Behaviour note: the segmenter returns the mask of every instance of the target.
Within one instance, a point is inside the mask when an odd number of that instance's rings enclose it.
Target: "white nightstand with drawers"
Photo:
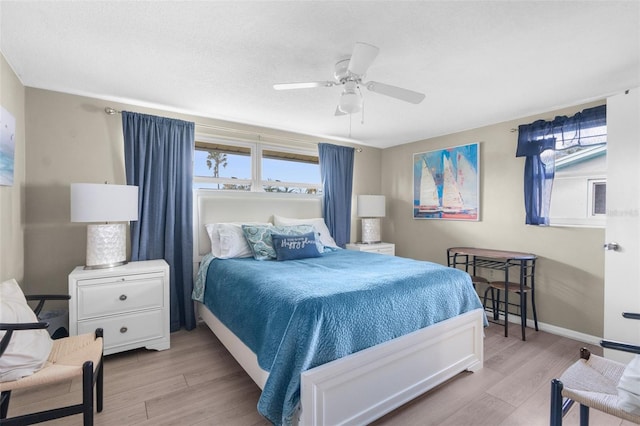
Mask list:
[[[364,243],[347,244],[345,249],[353,250],[371,252],[395,256],[395,244],[389,243],[379,242],[381,243],[362,244]]]
[[[85,270],[82,266],[76,267],[69,276],[68,281],[70,298],[69,305],[69,334],[74,335],[92,332],[97,328],[104,328],[104,354],[106,355],[141,347],[157,350],[170,349],[169,324],[170,317],[169,296],[169,265],[163,260],[145,261],[131,262],[122,266],[106,269]]]

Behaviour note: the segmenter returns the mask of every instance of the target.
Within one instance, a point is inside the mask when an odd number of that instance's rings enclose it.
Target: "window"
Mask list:
[[[606,215],[606,180],[604,179],[599,180],[593,179],[589,181],[589,185],[590,189],[589,194],[590,215],[591,217]]]
[[[248,145],[231,145],[196,141],[194,156],[194,188],[207,188],[227,190],[237,190],[250,191],[252,183],[252,147]]]
[[[314,194],[318,193],[320,188],[320,174],[318,156],[301,154],[293,152],[279,151],[271,149],[263,149],[261,157],[262,185],[264,191],[271,192],[303,193]]]
[[[601,135],[590,144],[570,146],[564,149],[556,144],[556,148],[554,161],[556,170],[552,188],[550,218],[550,225],[567,226],[601,227],[606,225],[606,126],[594,129],[593,133]]]
[[[258,143],[226,142],[200,139],[195,144],[194,167],[194,188],[208,188],[220,190],[225,190],[311,194],[317,194],[321,192],[320,172],[317,151],[269,146]]]
[[[526,216],[525,224],[543,226],[552,224],[551,206],[559,190],[554,197],[552,189],[555,179],[555,169],[577,165],[597,154],[601,154],[606,148],[607,137],[606,118],[606,104],[586,109],[570,117],[557,115],[552,121],[538,120],[532,123],[518,126],[518,142],[515,157],[525,157],[524,182],[524,200]],[[555,200],[556,210],[558,214],[558,205],[564,200]],[[561,209],[560,213],[567,213]]]

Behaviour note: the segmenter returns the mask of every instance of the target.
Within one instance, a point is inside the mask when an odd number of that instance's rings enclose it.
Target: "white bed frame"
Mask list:
[[[303,425],[367,424],[465,370],[475,372],[483,367],[483,311],[478,309],[306,371],[301,376],[301,404],[298,422]],[[274,213],[285,217],[304,218],[321,217],[321,198],[316,196],[266,193],[237,193],[196,190],[194,194],[194,270],[196,270],[203,255],[210,251],[210,242],[204,226],[208,223],[227,222],[270,222]],[[256,355],[212,314],[203,304],[197,303],[198,314],[260,388],[264,387],[268,374],[258,366]]]

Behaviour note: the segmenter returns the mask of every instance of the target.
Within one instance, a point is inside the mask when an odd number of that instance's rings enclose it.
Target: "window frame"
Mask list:
[[[602,228],[606,226],[606,214],[593,214],[594,190],[594,184],[606,184],[607,179],[606,172],[606,149],[604,156],[591,158],[596,159],[600,158],[604,165],[600,167],[596,164],[594,169],[586,169],[570,170],[566,165],[562,165],[560,169],[556,171],[553,182],[550,217],[550,226],[563,227],[573,227]],[[561,214],[565,211],[554,207],[554,200],[558,200],[558,197],[562,197],[557,190],[561,184],[568,184],[575,188],[574,191],[580,191],[578,198],[584,202],[583,210],[574,216]],[[569,188],[564,185],[563,190]]]
[[[292,154],[297,154],[307,156],[312,156],[318,158],[318,167],[319,165],[319,155],[318,150],[307,150],[300,148],[285,147],[269,144],[264,144],[258,143],[257,146],[258,151],[257,160],[260,173],[259,183],[260,187],[260,190],[254,192],[270,192],[263,189],[269,183],[278,183],[278,186],[286,186],[309,189],[316,188],[316,194],[301,194],[304,195],[314,195],[321,194],[322,190],[322,184],[320,176],[318,176],[318,184],[284,181],[272,181],[264,180],[262,173],[262,169],[263,151],[273,151]],[[288,193],[286,192],[277,192],[280,193]]]
[[[239,179],[223,177],[203,176],[197,176],[193,172],[193,184],[198,183],[214,185],[222,185],[222,188],[207,187],[199,188],[208,190],[223,191],[252,192],[251,191],[253,184],[255,169],[255,157],[254,153],[256,148],[254,143],[238,141],[231,141],[220,138],[216,138],[208,136],[196,136],[196,140],[195,144],[199,143],[208,144],[206,143],[249,148],[250,152],[250,171],[251,177],[248,179]],[[250,190],[246,191],[234,189],[224,189],[224,185],[250,185]],[[203,149],[194,145],[194,150],[201,150]],[[193,169],[195,170],[195,157],[194,155]]]
[[[590,218],[606,218],[606,202],[605,205],[605,213],[595,213],[596,207],[595,209],[596,196],[595,198],[596,187],[600,186],[604,186],[605,196],[606,200],[606,188],[607,182],[606,177],[597,178],[596,176],[592,178],[588,178],[588,183],[589,187],[588,194],[588,200],[587,204],[589,208],[587,216]]]
[[[319,159],[319,155],[317,147],[313,149],[291,146],[283,146],[271,143],[241,141],[233,139],[233,140],[202,135],[196,135],[196,143],[207,144],[215,144],[248,148],[250,149],[251,179],[240,179],[220,177],[199,176],[193,175],[193,183],[216,185],[249,185],[249,190],[244,190],[216,188],[206,186],[200,189],[204,189],[218,191],[232,191],[245,193],[268,192],[273,192],[279,194],[287,194],[287,192],[271,191],[265,191],[265,186],[271,183],[278,183],[270,186],[301,188],[302,189],[316,189],[316,194],[308,194],[297,192],[291,194],[317,196],[322,193],[322,183],[319,175],[317,184],[283,181],[272,181],[264,180],[262,173],[262,169],[263,151],[271,151],[315,157]],[[205,150],[201,147],[194,147],[195,150]],[[195,158],[194,160],[194,170],[195,168]]]

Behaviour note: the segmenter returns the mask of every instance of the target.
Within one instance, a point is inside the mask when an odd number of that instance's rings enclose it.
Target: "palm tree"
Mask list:
[[[227,154],[219,151],[211,150],[213,151],[208,151],[208,154],[206,162],[208,168],[211,169],[213,166],[213,177],[219,177],[219,170],[220,166],[225,167],[228,165],[227,158]]]
[[[208,151],[208,155],[206,161],[207,166],[209,169],[213,168],[213,177],[219,177],[219,171],[221,164],[223,168],[227,166],[228,162],[227,161],[227,154],[219,151],[211,150],[213,151]],[[220,183],[216,186],[220,189]]]

